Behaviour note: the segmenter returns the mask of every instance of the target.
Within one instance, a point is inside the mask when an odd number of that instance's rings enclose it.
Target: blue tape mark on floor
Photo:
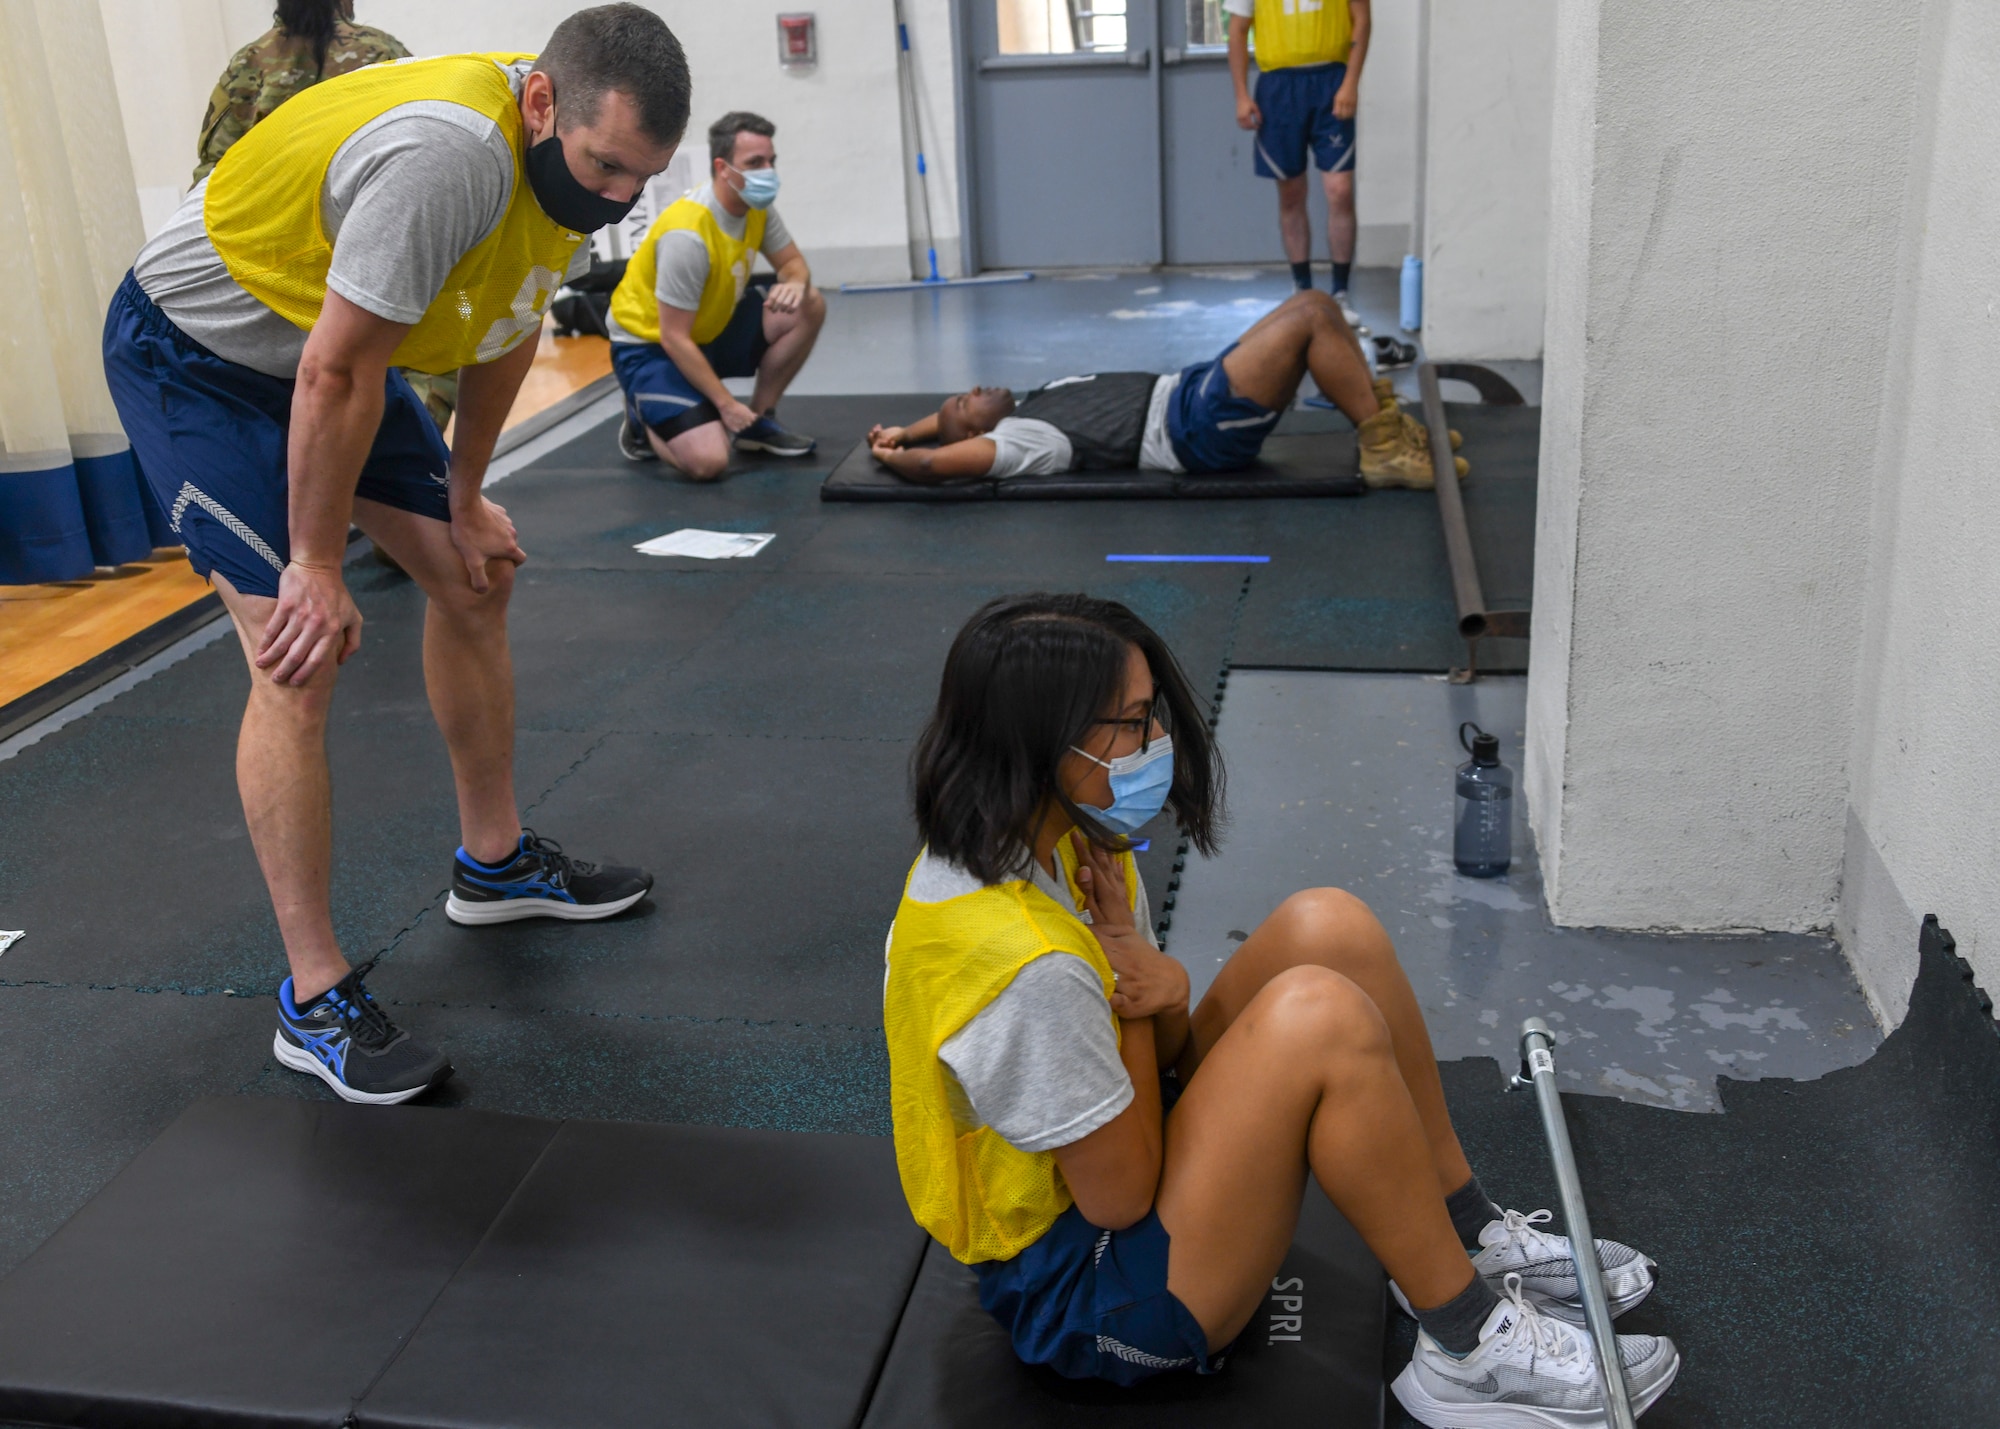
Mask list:
[[[1266,555],[1190,554],[1109,554],[1106,558],[1107,562],[1120,563],[1237,563],[1260,564],[1269,563],[1271,558]]]

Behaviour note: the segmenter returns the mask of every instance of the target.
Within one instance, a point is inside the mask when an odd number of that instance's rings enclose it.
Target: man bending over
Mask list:
[[[868,436],[874,459],[913,483],[936,484],[988,476],[1051,475],[1072,471],[1143,469],[1197,473],[1231,472],[1250,466],[1308,371],[1321,391],[1357,426],[1361,477],[1370,486],[1431,489],[1434,479],[1427,429],[1400,410],[1387,379],[1373,379],[1354,335],[1331,296],[1305,290],[1267,314],[1218,357],[1173,374],[1109,373],[1057,379],[1017,402],[1005,388],[976,388],[948,399],[937,413],[905,428],[875,427]],[[1470,473],[1466,460],[1454,458],[1459,476]]]
[[[824,299],[812,285],[807,263],[772,205],[779,188],[773,124],[758,115],[739,111],[725,115],[710,128],[711,180],[670,205],[651,225],[612,298],[609,326],[615,372],[627,399],[620,449],[630,461],[662,458],[694,480],[714,480],[727,469],[731,447],[786,456],[810,455],[816,443],[781,427],[774,416],[777,403],[812,351],[825,317]],[[756,378],[750,404],[739,402],[722,383],[731,376]],[[751,279],[749,270],[760,252],[771,262],[776,275]]]
[[[211,578],[236,626],[251,676],[235,766],[248,825],[292,972],[278,989],[274,1054],[283,1066],[320,1077],[345,1101],[385,1105],[415,1097],[451,1075],[450,1060],[397,1027],[363,983],[374,959],[349,967],[331,915],[332,799],[324,740],[339,667],[361,647],[362,619],[342,576],[350,519],[412,576],[428,598],[422,653],[427,692],[455,777],[461,834],[444,911],[453,922],[481,925],[528,917],[601,919],[639,902],[653,882],[642,870],[586,864],[522,827],[514,782],[514,687],[506,618],[516,567],[526,559],[507,514],[481,491],[496,438],[533,358],[548,298],[586,257],[586,234],[626,214],[649,177],[669,164],[689,114],[689,77],[680,44],[655,14],[629,3],[582,10],[560,23],[541,55],[461,54],[369,66],[308,87],[238,140],[144,249],[111,302],[103,339],[105,372],[125,430],[196,571]],[[398,369],[461,374],[451,450]]]

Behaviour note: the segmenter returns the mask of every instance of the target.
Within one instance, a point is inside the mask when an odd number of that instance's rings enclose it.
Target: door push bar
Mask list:
[[[1522,395],[1501,375],[1476,364],[1425,362],[1420,365],[1418,373],[1424,417],[1433,456],[1436,496],[1458,614],[1457,629],[1467,648],[1466,667],[1450,671],[1452,683],[1468,683],[1477,678],[1478,641],[1487,637],[1528,638],[1530,631],[1530,612],[1525,609],[1489,610],[1486,604],[1471,543],[1439,386],[1440,377],[1468,382],[1477,388],[1485,402],[1502,405],[1522,405]]]
[[[1591,1228],[1556,1082],[1550,1028],[1544,1020],[1535,1016],[1524,1021],[1520,1043],[1522,1072],[1513,1077],[1514,1086],[1533,1086],[1547,1139],[1584,1304],[1586,1324],[1594,1342],[1610,1429],[1636,1429],[1594,1238]],[[1435,393],[1435,382],[1427,382],[1427,398]]]

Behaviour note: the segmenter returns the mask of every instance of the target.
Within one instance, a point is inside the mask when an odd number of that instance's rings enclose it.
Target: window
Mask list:
[[[995,0],[1001,54],[1121,53],[1128,48],[1127,13],[1129,0]]]
[[[1227,46],[1228,16],[1224,10],[1222,0],[1186,0],[1187,12],[1187,44],[1190,48]]]

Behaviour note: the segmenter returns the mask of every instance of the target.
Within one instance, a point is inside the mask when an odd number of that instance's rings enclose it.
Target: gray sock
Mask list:
[[[1433,1309],[1416,1309],[1414,1313],[1420,1325],[1446,1352],[1456,1358],[1463,1358],[1477,1348],[1480,1331],[1498,1303],[1498,1295],[1476,1273],[1467,1287],[1450,1301]]]
[[[1486,1194],[1475,1175],[1460,1188],[1446,1197],[1446,1207],[1455,1230],[1467,1251],[1476,1253],[1480,1249],[1479,1232],[1485,1225],[1502,1217],[1502,1211]]]

